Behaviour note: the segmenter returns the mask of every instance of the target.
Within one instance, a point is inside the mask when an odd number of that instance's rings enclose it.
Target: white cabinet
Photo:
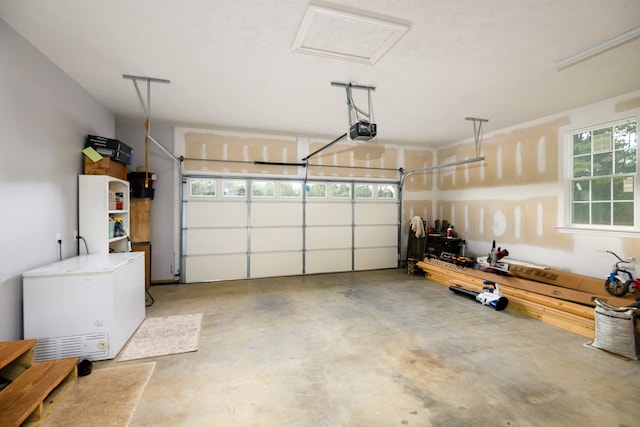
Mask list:
[[[85,255],[73,257],[23,273],[23,297],[24,339],[38,339],[35,349],[35,361],[41,361],[72,357],[78,357],[94,360],[112,359],[117,355],[144,319],[145,307],[144,253],[139,252]]]
[[[129,252],[130,204],[129,182],[106,175],[79,175],[79,236],[85,240],[89,254],[116,252]],[[124,231],[123,235],[114,235],[110,232],[119,228],[111,221],[115,218],[120,218]],[[84,245],[80,241],[80,253],[84,253],[83,249]]]

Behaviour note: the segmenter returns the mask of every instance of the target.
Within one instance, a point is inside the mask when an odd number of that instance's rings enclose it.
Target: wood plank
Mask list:
[[[23,340],[0,342],[0,376],[9,379],[13,381],[26,371],[33,364],[34,356],[34,347],[37,341],[34,339],[32,340]]]
[[[500,288],[503,295],[507,297],[511,301],[525,301],[531,305],[535,304],[536,307],[543,312],[553,313],[555,316],[568,319],[574,322],[587,325],[592,324],[594,319],[593,308],[548,297],[525,291],[500,284]],[[470,276],[466,276],[458,273],[450,273],[449,283],[455,285],[477,292],[482,292],[483,286],[482,280]]]
[[[595,315],[593,306],[570,301],[511,286],[506,284],[507,280],[502,280],[503,276],[473,270],[442,261],[428,259],[424,261],[419,261],[416,265],[424,271],[426,279],[445,286],[455,285],[478,292],[482,290],[484,280],[490,280],[500,284],[502,292],[510,300],[507,310],[518,312],[546,323],[592,339],[595,335]],[[636,328],[640,335],[640,322],[636,322]],[[622,299],[620,303],[624,305],[629,302]]]
[[[570,289],[555,285],[547,284],[526,279],[521,278],[495,274],[470,268],[464,267],[443,261],[428,258],[419,262],[415,265],[424,270],[435,267],[449,271],[453,273],[460,273],[481,279],[495,281],[503,285],[507,285],[516,288],[572,302],[595,307],[595,299],[599,299],[613,305],[621,307],[626,306],[635,300],[634,295],[629,295],[623,298],[619,297],[614,297],[606,293],[603,285],[601,292],[597,294]]]
[[[501,292],[510,300],[506,309],[526,315],[551,325],[592,339],[595,335],[595,323],[593,319],[593,308],[525,291],[501,284],[499,280],[495,280],[500,284]],[[426,279],[448,286],[454,285],[477,292],[482,292],[484,279],[468,275],[456,270],[447,270],[438,266],[423,267]]]
[[[594,321],[575,314],[568,313],[539,304],[534,303],[518,297],[509,296],[502,292],[510,300],[505,310],[516,312],[538,320],[556,327],[593,339],[595,335],[594,329],[595,327]],[[482,287],[477,285],[470,284],[457,281],[456,285],[462,288],[478,292],[482,292]]]
[[[510,299],[507,309],[533,318],[555,327],[566,330],[570,332],[578,334],[585,337],[593,339],[595,335],[594,327],[589,327],[588,325],[576,324],[566,319],[559,318],[537,307],[527,304],[523,301],[513,301]]]
[[[3,426],[20,426],[23,422],[38,423],[54,408],[50,405],[58,402],[61,398],[77,380],[77,366],[79,357],[45,362],[36,363],[23,374],[6,387],[0,394],[0,412],[2,416]],[[54,400],[47,402],[50,396]]]

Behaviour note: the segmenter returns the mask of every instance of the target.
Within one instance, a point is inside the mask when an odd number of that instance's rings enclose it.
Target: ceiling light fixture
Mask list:
[[[556,63],[555,66],[558,71],[568,67],[605,51],[611,49],[640,36],[640,27],[638,27],[629,31],[593,47],[575,55]]]
[[[392,18],[379,16],[367,12],[339,10],[334,8],[312,4],[308,7],[292,46],[294,52],[304,53],[369,64],[374,64],[394,45],[399,41],[410,28],[408,24]]]

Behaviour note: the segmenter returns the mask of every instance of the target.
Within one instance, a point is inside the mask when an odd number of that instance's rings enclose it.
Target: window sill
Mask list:
[[[640,231],[636,230],[626,229],[622,230],[610,229],[584,228],[574,227],[559,226],[555,228],[559,233],[572,234],[578,234],[598,236],[618,237],[635,238],[640,238]]]

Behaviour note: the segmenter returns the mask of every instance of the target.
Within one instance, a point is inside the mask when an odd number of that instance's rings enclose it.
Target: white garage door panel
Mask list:
[[[306,218],[306,223],[308,226],[321,225],[350,225],[352,222],[351,203],[310,203],[307,205]]]
[[[245,255],[222,255],[218,256],[190,256],[186,258],[186,281],[189,283],[204,281],[221,280],[228,280],[246,278],[247,274],[247,259]]]
[[[302,207],[301,203],[291,203],[277,202],[271,203],[253,202],[251,208],[252,226],[293,226],[302,225]]]
[[[307,249],[312,250],[321,249],[352,248],[351,226],[343,226],[341,227],[319,227],[307,228],[306,245]]]
[[[253,228],[251,235],[251,240],[252,252],[256,252],[291,250],[301,251],[303,247],[302,242],[302,228],[279,228],[257,229]]]
[[[267,178],[249,177],[242,179],[246,197],[225,197],[220,185],[228,178],[214,177],[216,185],[216,195],[188,197],[182,207],[184,214],[183,254],[184,279],[189,282],[298,275],[398,267],[398,199],[384,198],[387,193],[380,193],[380,185],[396,185],[390,184],[371,183],[372,198],[353,197],[354,183],[346,179],[337,183],[350,186],[352,193],[350,198],[342,198],[331,190],[333,182],[322,183],[328,189],[326,197],[316,197],[310,192],[294,198],[281,191],[285,180],[302,187],[302,182],[292,177]],[[251,191],[260,188],[264,180],[273,182],[273,197],[260,197],[262,193]]]
[[[396,268],[398,263],[397,258],[397,248],[372,248],[368,249],[360,249],[355,251],[354,260],[354,266],[355,270],[366,270],[388,268]]]
[[[186,223],[189,228],[198,227],[224,226],[235,227],[247,226],[247,207],[246,203],[201,202],[191,202],[187,203],[186,216]]]
[[[359,225],[364,224],[397,224],[398,212],[398,206],[394,203],[387,203],[383,204],[373,203],[362,203],[355,205],[355,223]]]
[[[397,227],[389,225],[390,226],[356,226],[354,231],[355,239],[354,244],[355,248],[387,246],[397,246],[398,232]]]
[[[312,274],[330,272],[351,271],[352,267],[352,256],[350,250],[335,250],[331,251],[307,251],[306,256],[306,267],[305,272],[308,274]]]
[[[247,252],[247,231],[244,229],[188,229],[186,235],[186,252],[188,255],[201,254],[214,254]]]
[[[251,277],[269,277],[293,275],[299,275],[303,273],[302,262],[302,256],[301,252],[281,252],[283,253],[261,254],[251,254]]]

